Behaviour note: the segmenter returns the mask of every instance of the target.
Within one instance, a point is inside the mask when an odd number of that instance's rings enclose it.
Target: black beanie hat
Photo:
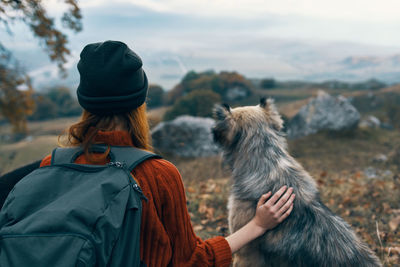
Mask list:
[[[146,99],[148,87],[148,83],[146,75],[142,68],[142,61],[138,55],[128,48],[127,44],[117,41],[105,41],[107,42],[89,44],[85,46],[80,55],[80,60],[77,66],[80,76],[80,83],[77,90],[78,101],[84,109],[94,114],[103,115],[115,114],[128,112],[142,105]]]

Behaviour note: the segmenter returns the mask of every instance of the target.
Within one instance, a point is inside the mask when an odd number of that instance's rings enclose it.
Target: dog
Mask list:
[[[263,194],[269,191],[274,192],[284,185],[292,187],[296,197],[293,210],[289,217],[273,229],[268,231],[262,236],[251,242],[236,253],[233,266],[238,267],[278,266],[315,267],[363,267],[382,266],[376,255],[355,234],[349,225],[321,202],[316,183],[313,179],[294,158],[290,156],[287,150],[287,142],[282,132],[283,122],[272,100],[262,98],[259,105],[231,108],[227,104],[217,105],[214,109],[215,124],[212,130],[215,142],[219,144],[223,151],[223,160],[232,172],[233,185],[228,204],[229,215],[228,219],[230,232],[235,232],[252,219],[255,214],[257,201]]]

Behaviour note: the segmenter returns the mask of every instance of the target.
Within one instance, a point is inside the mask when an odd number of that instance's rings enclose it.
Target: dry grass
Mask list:
[[[53,135],[42,135],[44,136],[35,137],[31,140],[24,140],[16,143],[10,144],[4,144],[0,146],[0,174],[5,173],[19,167],[34,161],[39,160],[51,153],[51,152],[55,147],[57,143],[57,136]]]
[[[376,129],[370,130],[359,130],[343,134],[321,133],[288,142],[291,153],[317,181],[320,188],[321,196],[325,204],[351,224],[361,238],[368,243],[379,256],[386,266],[397,266],[400,261],[400,142],[400,135],[398,131],[388,131]],[[181,172],[187,192],[188,207],[195,230],[203,238],[207,238],[217,235],[227,235],[227,211],[226,206],[230,188],[229,173],[222,169],[220,157],[185,159],[174,157],[164,156],[175,164]],[[29,128],[33,139],[11,144],[4,143],[0,145],[0,174],[45,156],[55,147],[58,134],[79,118],[69,118],[42,122],[29,123]],[[280,106],[280,110],[288,117],[293,116],[306,101],[304,99]],[[392,175],[380,175],[376,178],[370,179],[363,174],[363,170],[369,166],[384,171],[391,171]],[[149,119],[152,126],[158,123],[165,112],[165,108],[149,111]],[[385,162],[374,162],[373,158],[378,154],[384,154],[390,158]],[[0,127],[0,136],[9,133],[9,127]],[[398,91],[400,87],[392,87],[390,91]]]
[[[385,131],[377,130],[358,130],[354,132],[340,135],[333,135],[329,133],[321,133],[289,142],[290,151],[312,175],[318,183],[323,201],[329,208],[349,222],[358,234],[377,254],[386,266],[396,266],[400,259],[400,237],[398,233],[400,220],[400,167],[393,163],[394,151],[400,148],[400,134],[395,131]],[[183,159],[166,157],[177,166],[182,175],[187,192],[189,210],[195,230],[203,238],[207,238],[217,235],[227,235],[227,211],[226,206],[230,188],[229,174],[221,169],[221,161],[219,157],[192,159]],[[392,170],[392,175],[381,175],[373,179],[369,179],[362,173],[367,166],[372,166],[380,170]],[[379,152],[389,156],[389,161],[382,163],[377,163],[372,160]]]

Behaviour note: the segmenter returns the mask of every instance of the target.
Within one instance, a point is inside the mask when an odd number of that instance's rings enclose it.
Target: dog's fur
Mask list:
[[[232,171],[233,186],[228,206],[229,210],[229,223],[230,231],[234,232],[243,226],[255,215],[256,205],[261,195],[269,191],[275,192],[283,185],[293,187],[296,197],[293,210],[289,217],[276,227],[238,251],[235,256],[234,267],[280,266],[335,267],[344,266],[365,267],[382,265],[374,254],[355,234],[348,224],[341,218],[334,214],[321,202],[316,183],[295,159],[288,154],[286,141],[281,131],[283,122],[274,105],[272,100],[261,99],[259,105],[231,109],[228,105],[216,106],[214,112],[216,119],[216,123],[213,129],[214,140],[223,148],[225,161]]]

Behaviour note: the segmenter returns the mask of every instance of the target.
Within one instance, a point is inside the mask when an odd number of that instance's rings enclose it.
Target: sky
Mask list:
[[[188,70],[234,70],[251,77],[274,77],[280,79],[297,79],[315,77],[331,77],[316,74],[334,73],[339,68],[338,64],[348,57],[389,57],[400,53],[400,17],[398,13],[400,9],[400,1],[396,0],[231,0],[83,0],[78,2],[82,10],[84,31],[77,34],[69,33],[70,46],[72,53],[67,66],[71,68],[70,82],[76,82],[78,76],[75,66],[82,48],[88,43],[109,40],[120,40],[125,42],[142,57],[150,82],[162,84],[166,89],[173,87]],[[0,38],[5,45],[15,51],[17,56],[26,64],[28,70],[35,75],[46,73],[41,79],[52,76],[56,71],[55,64],[50,64],[37,41],[23,25],[13,25],[14,36],[10,36],[0,33]],[[59,18],[65,8],[63,1],[47,0],[45,2],[50,14]],[[338,78],[346,78],[341,74]]]

